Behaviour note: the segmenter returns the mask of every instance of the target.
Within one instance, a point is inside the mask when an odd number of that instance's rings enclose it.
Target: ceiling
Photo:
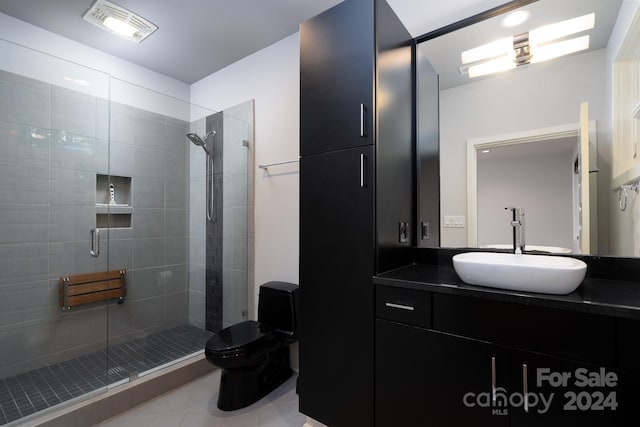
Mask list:
[[[113,0],[111,1],[147,19],[159,27],[158,31],[139,44],[121,39],[86,22],[81,18],[95,0],[0,0],[0,12],[189,84],[201,79],[296,32],[301,22],[341,2],[342,0]],[[506,0],[457,0],[444,3],[440,0],[387,0],[414,37],[506,2]]]

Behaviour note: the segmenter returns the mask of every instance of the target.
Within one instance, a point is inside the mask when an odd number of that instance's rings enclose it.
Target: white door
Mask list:
[[[592,201],[590,190],[592,186],[595,188],[597,176],[596,172],[596,168],[592,168],[591,157],[596,154],[590,144],[590,134],[589,113],[588,102],[583,102],[580,107],[580,125],[578,155],[578,175],[576,180],[578,185],[577,198],[578,222],[574,228],[575,232],[576,246],[582,254],[590,254],[592,249],[596,251],[597,239],[595,211],[596,212],[595,200]],[[593,177],[590,179],[590,172],[593,172]]]

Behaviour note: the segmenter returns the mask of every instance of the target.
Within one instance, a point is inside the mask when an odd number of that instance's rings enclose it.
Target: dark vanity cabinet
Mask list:
[[[492,370],[496,360],[507,361],[506,352],[485,342],[457,337],[435,331],[384,320],[376,319],[376,426],[392,426],[409,425],[493,427],[508,426],[508,418],[493,416],[491,412],[480,408],[472,408],[465,406],[463,398],[467,392],[490,393]],[[497,387],[506,387],[507,371],[505,365],[497,365],[495,379]]]
[[[373,306],[371,288],[371,278],[373,274],[374,234],[374,197],[372,181],[373,146],[363,147],[302,157],[300,184],[301,188],[300,205],[301,222],[300,279],[301,300],[300,317],[300,372],[298,389],[300,405],[300,411],[329,425],[335,420],[341,423],[357,425],[359,419],[371,412],[371,395],[373,388],[372,368],[373,326]],[[363,169],[362,182],[359,167],[361,159],[369,165]]]
[[[637,406],[640,402],[639,362],[635,337],[640,330],[636,322],[599,315],[419,291],[378,285],[376,291],[376,426],[429,425],[434,427],[477,426],[623,426],[638,425]],[[427,298],[431,305],[423,304]]]
[[[370,279],[379,271],[411,263],[411,231],[407,228],[412,219],[412,71],[411,37],[388,5],[382,0],[347,0],[301,25],[300,76],[300,292],[299,376],[298,387],[300,412],[332,427],[374,425],[374,290]],[[387,95],[383,103],[379,93],[383,91]],[[403,240],[401,223],[406,223]]]
[[[375,2],[371,0],[348,0],[302,24],[300,30],[300,142],[300,155],[303,156],[376,143],[375,142],[374,118],[375,114],[374,73],[376,58],[374,48],[374,18]]]

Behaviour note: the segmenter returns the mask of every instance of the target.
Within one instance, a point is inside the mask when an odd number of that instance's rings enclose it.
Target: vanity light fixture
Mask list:
[[[531,58],[531,63],[536,63],[541,62],[584,50],[589,49],[589,35],[583,36],[558,42],[552,44],[541,46],[537,48],[535,56]]]
[[[100,28],[110,32],[122,38],[139,43],[158,29],[158,27],[149,21],[118,5],[106,0],[96,0],[92,7],[84,14],[83,19]]]
[[[591,13],[583,16],[544,26],[530,31],[530,38],[535,45],[541,45],[545,43],[565,37],[592,29],[595,25],[595,13]]]
[[[461,59],[463,66],[459,68],[461,73],[466,74],[471,78],[504,71],[523,65],[545,61],[565,55],[588,49],[590,36],[586,35],[575,38],[551,42],[578,33],[592,29],[595,25],[595,14],[591,13],[580,17],[548,25],[520,34],[505,38],[462,52]]]

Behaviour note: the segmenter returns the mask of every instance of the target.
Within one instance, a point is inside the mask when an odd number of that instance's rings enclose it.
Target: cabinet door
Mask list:
[[[632,394],[624,389],[633,388],[632,377],[625,377],[622,381],[620,375],[611,369],[598,366],[534,353],[514,351],[511,356],[512,365],[510,373],[510,409],[513,427],[539,426],[543,425],[547,427],[577,425],[582,427],[595,426],[610,426],[624,425],[621,408],[629,408]],[[528,404],[526,408],[522,397],[525,393],[528,397]],[[633,405],[635,411],[636,401]]]
[[[374,1],[347,1],[301,24],[300,41],[300,155],[306,155],[371,144],[375,141],[373,117],[375,107],[373,103],[374,81]]]
[[[640,375],[636,372],[622,371],[620,370],[616,372],[618,376],[618,385],[614,390],[617,394],[617,401],[618,405],[616,411],[616,419],[619,425],[629,425],[630,420],[637,420],[632,425],[637,425],[639,417],[638,412],[638,405],[640,402]],[[628,423],[623,424],[624,420]]]
[[[374,295],[372,281],[374,269],[374,197],[373,178],[374,152],[372,146],[302,157],[300,168],[300,344],[299,361],[300,367],[299,396],[300,411],[307,415],[332,427],[373,424],[373,349]]]
[[[510,425],[506,405],[498,408],[498,401],[493,402],[493,391],[499,396],[508,383],[508,353],[499,347],[477,341],[457,337],[420,328],[378,319],[376,323],[376,427],[426,425],[434,427],[483,427],[498,427]]]

